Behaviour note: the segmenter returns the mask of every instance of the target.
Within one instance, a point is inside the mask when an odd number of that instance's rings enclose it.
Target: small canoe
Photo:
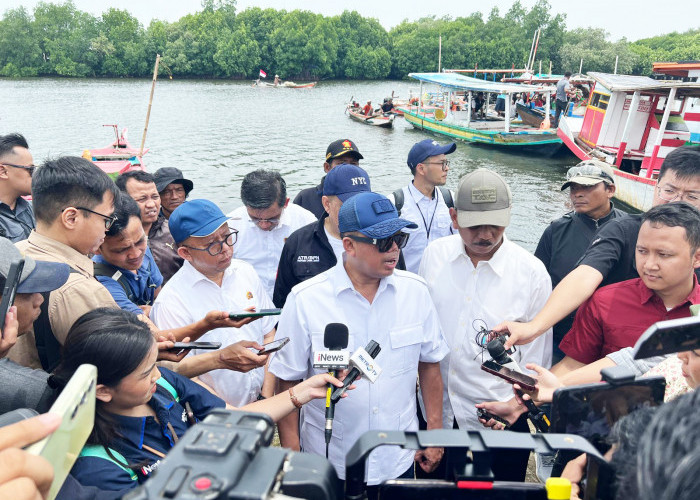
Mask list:
[[[297,84],[293,82],[289,81],[282,82],[278,85],[274,85],[274,83],[264,82],[259,80],[253,81],[253,87],[274,88],[293,88],[297,89],[314,88],[317,82],[312,82],[304,84]]]
[[[126,138],[126,128],[119,134],[117,125],[104,125],[113,127],[115,132],[116,139],[111,145],[101,148],[91,149],[87,149],[83,151],[82,157],[91,161],[113,179],[125,172],[135,170],[145,170],[142,160],[142,156],[149,151],[145,148],[142,152],[132,146]]]
[[[392,128],[395,115],[391,114],[385,115],[381,113],[370,116],[363,115],[360,111],[356,111],[354,108],[348,107],[347,112],[350,117],[355,120],[366,125],[375,126],[383,128]]]
[[[517,112],[523,123],[537,129],[538,130],[544,119],[544,111],[539,110],[530,108],[521,104],[516,104]]]

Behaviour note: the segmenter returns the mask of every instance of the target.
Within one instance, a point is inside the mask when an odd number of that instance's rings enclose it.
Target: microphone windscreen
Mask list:
[[[348,328],[345,324],[339,323],[330,323],[326,325],[324,333],[324,348],[331,350],[342,350],[347,348],[349,333]]]

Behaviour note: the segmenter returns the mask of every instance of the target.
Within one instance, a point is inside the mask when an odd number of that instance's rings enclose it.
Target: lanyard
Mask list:
[[[409,192],[420,214],[423,221],[426,232],[426,238],[429,242],[430,233],[439,202],[438,197],[438,190],[434,187],[434,192],[435,206],[429,223],[426,222],[426,219],[418,203],[415,199],[413,194],[409,188]]]

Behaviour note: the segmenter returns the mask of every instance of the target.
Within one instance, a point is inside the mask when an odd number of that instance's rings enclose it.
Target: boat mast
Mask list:
[[[628,111],[628,116],[625,123],[615,162],[615,165],[619,168],[623,159],[627,146],[629,134],[634,113],[636,112],[638,105],[641,91],[637,90],[633,94]]]
[[[159,61],[161,56],[157,54],[154,70],[150,95],[147,113],[146,120],[143,133],[142,140],[139,151],[138,155],[139,159],[143,154],[150,116],[153,98],[158,72]]]
[[[646,173],[646,178],[651,178],[654,168],[653,168],[655,160],[658,156],[659,149],[664,135],[671,109],[675,100],[677,87],[672,87],[665,105],[663,117],[657,135],[655,139],[649,166]]]

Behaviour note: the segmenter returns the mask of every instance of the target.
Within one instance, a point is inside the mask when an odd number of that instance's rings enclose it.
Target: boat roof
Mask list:
[[[409,77],[424,82],[436,84],[452,89],[477,91],[486,92],[509,93],[552,91],[552,89],[537,85],[531,85],[510,83],[496,82],[469,77],[456,73],[409,73]]]
[[[590,72],[587,74],[612,92],[630,92],[639,91],[667,95],[672,88],[677,88],[677,96],[700,96],[700,82],[663,81],[655,80],[645,76],[600,73],[598,72]]]
[[[653,63],[653,72],[656,73],[680,77],[691,77],[700,75],[700,61],[681,61],[679,62],[657,62]]]

